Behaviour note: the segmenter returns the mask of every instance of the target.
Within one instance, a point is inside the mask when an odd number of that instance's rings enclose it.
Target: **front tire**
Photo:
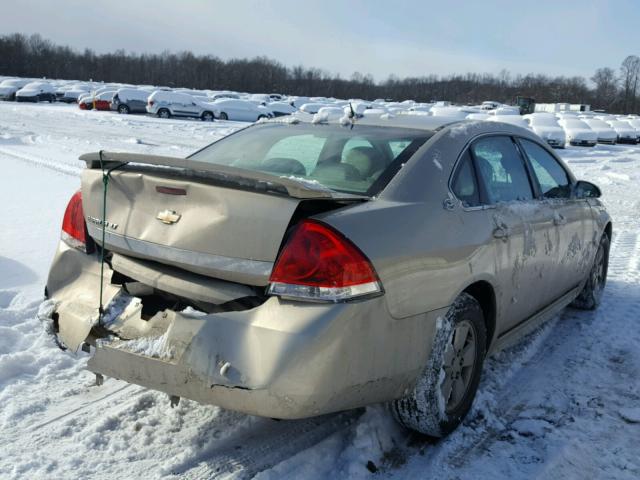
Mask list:
[[[228,120],[228,116],[227,113],[223,112],[222,111],[219,115],[219,119],[222,120]]]
[[[571,306],[579,309],[590,310],[594,310],[600,305],[607,277],[610,245],[610,240],[606,232],[602,237],[595,255],[594,262],[588,274],[587,280],[582,290],[576,299],[572,302]]]
[[[426,366],[412,391],[406,396],[391,403],[390,408],[396,420],[405,427],[433,437],[443,437],[453,431],[462,421],[470,409],[478,387],[486,351],[486,328],[482,310],[477,300],[469,294],[462,293],[455,301],[442,321],[437,328],[430,356]]]
[[[203,121],[207,121],[211,122],[214,121],[214,115],[213,113],[209,111],[204,111],[201,118]]]

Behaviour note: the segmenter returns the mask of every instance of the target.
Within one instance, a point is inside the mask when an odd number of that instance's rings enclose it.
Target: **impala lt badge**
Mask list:
[[[118,228],[118,224],[114,223],[94,217],[90,216],[87,216],[87,221],[94,224],[98,226],[102,226],[103,225],[107,228],[115,230]]]
[[[169,210],[165,210],[157,214],[156,218],[161,221],[165,224],[173,224],[177,223],[180,219],[181,215],[176,213],[175,211]]]

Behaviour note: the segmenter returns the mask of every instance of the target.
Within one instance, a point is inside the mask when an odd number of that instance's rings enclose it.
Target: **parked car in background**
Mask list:
[[[82,101],[78,103],[80,109],[85,110],[90,110],[94,109],[100,111],[108,111],[111,109],[110,105],[115,91],[106,91],[99,94],[83,97]]]
[[[509,114],[503,115],[493,115],[489,114],[487,121],[505,123],[513,125],[527,129],[531,129],[529,124],[522,116]]]
[[[111,109],[121,114],[138,113],[146,113],[147,101],[151,93],[150,91],[132,88],[121,88],[116,91],[113,96],[110,107]]]
[[[196,401],[267,418],[298,419],[384,402],[402,426],[438,438],[457,428],[473,405],[486,356],[520,339],[569,305],[593,311],[603,299],[612,226],[596,185],[576,179],[567,166],[533,131],[500,122],[451,122],[445,117],[422,116],[420,128],[403,123],[419,117],[404,116],[391,119],[362,119],[354,124],[262,122],[227,136],[185,158],[103,152],[83,155],[82,190],[72,196],[62,221],[62,233],[44,291],[52,306],[43,320],[59,344],[72,352],[89,351],[88,368],[93,372]],[[108,190],[102,186],[104,164],[113,168]],[[105,314],[97,307],[102,296]]]
[[[274,115],[269,108],[251,101],[236,99],[221,99],[211,103],[217,112],[216,116],[221,120],[226,120],[250,122],[254,122],[262,118],[272,118]]]
[[[299,108],[301,112],[312,114],[318,113],[319,110],[324,107],[327,107],[334,106],[326,103],[309,102],[301,105]],[[295,106],[297,105],[297,101],[294,105]]]
[[[33,81],[29,79],[15,78],[4,79],[0,84],[0,100],[5,100],[12,101],[16,99],[16,92],[18,91],[26,85]]]
[[[215,117],[215,109],[213,102],[205,102],[190,95],[176,92],[161,90],[154,92],[148,97],[146,111],[161,118],[181,117],[184,118],[199,118],[205,121],[213,121]]]
[[[639,132],[640,132],[640,118],[636,117],[628,117],[626,120],[629,124]]]
[[[491,116],[486,113],[471,113],[464,117],[468,120],[484,121],[489,119],[490,117]]]
[[[277,117],[282,116],[289,115],[298,111],[298,109],[289,104],[285,102],[280,101],[276,101],[267,104],[267,108],[273,113],[273,116]]]
[[[605,144],[616,144],[618,135],[615,130],[608,124],[602,120],[595,118],[591,118],[583,117],[582,119],[592,130],[596,132],[597,136],[597,142]]]
[[[89,94],[91,90],[91,86],[84,84],[76,84],[67,89],[62,90],[62,95],[58,95],[58,101],[65,103],[77,103],[80,97],[83,95]]]
[[[15,96],[17,102],[47,102],[52,103],[56,101],[55,89],[51,83],[39,81],[29,83],[16,92]]]
[[[552,148],[565,148],[565,146],[567,139],[564,129],[559,124],[555,115],[548,113],[533,113],[522,116],[522,118],[528,122],[529,126],[537,135],[548,143]]]
[[[239,99],[240,95],[234,92],[222,91],[220,92],[213,92],[208,95],[210,99],[214,101],[220,99],[226,98],[235,99]]]
[[[571,116],[567,115],[561,118],[558,122],[565,132],[569,144],[575,146],[587,146],[591,147],[596,145],[598,138],[597,133],[593,130],[583,121],[574,115]]]
[[[438,106],[437,104],[431,108],[430,111],[432,115],[442,117],[448,117],[452,120],[461,120],[466,119],[467,115],[474,113],[480,113],[477,109],[459,107],[451,106]],[[419,111],[414,113],[420,113]]]
[[[617,120],[609,120],[605,122],[616,132],[617,138],[617,143],[637,144],[639,139],[638,137],[638,133],[635,128],[625,121]]]

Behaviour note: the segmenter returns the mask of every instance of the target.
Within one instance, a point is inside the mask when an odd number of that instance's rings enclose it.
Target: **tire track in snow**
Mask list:
[[[363,413],[364,409],[359,409],[300,420],[278,421],[263,419],[265,424],[262,428],[239,432],[224,440],[224,444],[215,449],[201,454],[187,465],[179,466],[172,472],[186,479],[197,480],[223,478],[233,474],[235,478],[250,478],[315,445],[332,435],[350,427]]]
[[[14,158],[18,160],[53,170],[57,172],[76,177],[80,176],[81,168],[67,164],[62,163],[58,161],[50,160],[37,157],[32,154],[28,155],[16,153],[3,147],[0,147],[0,154]]]

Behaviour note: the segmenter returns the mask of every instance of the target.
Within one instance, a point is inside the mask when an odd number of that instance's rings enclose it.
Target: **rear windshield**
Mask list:
[[[283,177],[317,183],[332,190],[357,194],[375,195],[383,188],[399,169],[433,133],[429,131],[400,128],[360,125],[348,126],[300,123],[295,125],[283,124],[266,124],[254,126],[219,140],[191,156],[192,160],[268,173]]]

